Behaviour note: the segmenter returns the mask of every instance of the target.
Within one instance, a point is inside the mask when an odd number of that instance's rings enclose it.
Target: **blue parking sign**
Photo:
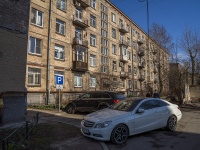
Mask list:
[[[56,78],[56,84],[61,85],[63,85],[63,76],[61,76],[57,75]]]

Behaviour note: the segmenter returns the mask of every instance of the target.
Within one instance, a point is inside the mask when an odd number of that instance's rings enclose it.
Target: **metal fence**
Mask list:
[[[16,150],[27,149],[27,146],[23,143],[25,143],[25,141],[29,139],[29,136],[31,131],[34,127],[34,126],[38,124],[39,118],[39,113],[36,113],[34,116],[27,121],[20,127],[18,128],[14,131],[8,136],[4,139],[2,141],[2,150]]]

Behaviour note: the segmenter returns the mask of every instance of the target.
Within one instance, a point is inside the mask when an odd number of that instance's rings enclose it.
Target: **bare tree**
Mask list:
[[[181,43],[180,43],[182,48],[186,51],[190,59],[191,67],[191,75],[192,75],[191,79],[191,83],[194,84],[194,78],[195,70],[197,63],[196,64],[198,53],[200,53],[200,37],[197,32],[197,31],[189,29],[185,29],[182,36]]]

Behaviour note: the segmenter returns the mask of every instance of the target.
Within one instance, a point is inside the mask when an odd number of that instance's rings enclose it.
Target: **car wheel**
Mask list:
[[[177,124],[177,120],[176,116],[173,115],[169,117],[167,124],[167,129],[170,131],[175,131],[176,129]]]
[[[113,129],[111,136],[111,141],[116,144],[121,144],[125,143],[129,135],[129,131],[127,127],[128,126],[126,126],[122,124],[118,125]]]
[[[66,112],[70,114],[74,114],[75,112],[75,106],[72,104],[68,104],[66,107]]]

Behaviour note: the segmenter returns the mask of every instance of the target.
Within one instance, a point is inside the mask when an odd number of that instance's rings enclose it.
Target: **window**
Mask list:
[[[104,56],[101,56],[101,63],[104,64],[108,64],[108,58]]]
[[[101,53],[102,55],[106,55],[107,57],[108,53],[108,49],[104,47],[101,47]]]
[[[107,73],[108,69],[107,70],[107,66],[102,66],[101,72],[102,71],[103,73]]]
[[[132,66],[128,65],[128,73],[131,74],[131,67]]]
[[[136,43],[137,42],[133,41],[133,47],[136,51],[137,45],[136,47]]]
[[[101,43],[102,45],[107,47],[108,45],[108,40],[107,40],[103,38],[101,38]]]
[[[90,87],[96,87],[96,77],[94,76],[90,76]]]
[[[95,9],[96,9],[96,0],[91,0],[90,2],[90,6]]]
[[[90,66],[91,66],[95,67],[96,65],[96,56],[92,54],[90,54]]]
[[[56,76],[63,76],[63,86],[64,84],[64,72],[62,71],[54,71],[54,83],[56,86]]]
[[[114,22],[116,22],[116,17],[114,13],[111,13],[111,18],[112,22],[116,23]]]
[[[127,42],[130,47],[130,38],[127,37]]]
[[[79,44],[82,44],[82,30],[81,30],[77,28],[75,30],[75,36],[76,38],[79,42]]]
[[[90,45],[95,46],[96,46],[96,36],[92,34],[90,34]]]
[[[43,13],[33,8],[32,7],[31,14],[31,23],[36,24],[34,25],[41,26],[42,28],[43,24]]]
[[[125,88],[125,81],[126,80],[122,79],[121,78],[122,88]]]
[[[64,36],[65,32],[65,22],[62,21],[58,19],[56,19],[56,32],[60,34],[63,34]]]
[[[90,25],[94,27],[96,27],[96,17],[92,15],[90,15]]]
[[[131,56],[130,51],[127,51],[127,56],[128,60],[131,60]]]
[[[57,0],[57,8],[65,11],[66,9],[66,0]]]
[[[82,22],[82,10],[78,8],[76,8],[76,19],[77,19]]]
[[[135,29],[132,29],[132,35],[135,36]]]
[[[137,89],[137,81],[134,81],[134,89]]]
[[[137,73],[137,69],[138,68],[134,67],[134,72],[135,76]]]
[[[127,56],[127,50],[125,46],[123,46],[121,47],[122,53],[123,56]]]
[[[112,28],[112,38],[115,38],[116,40],[116,30]]]
[[[107,29],[107,25],[108,27],[107,22],[101,20],[101,27],[105,29]]]
[[[137,57],[136,54],[133,54],[133,61],[136,62],[137,61]]]
[[[87,52],[86,54],[87,49],[81,46],[76,46],[76,61],[87,62]]]
[[[117,78],[113,78],[113,87],[116,88],[117,86]]]
[[[40,85],[41,83],[41,69],[35,68],[28,68],[28,84],[31,85]]]
[[[102,37],[106,37],[107,39],[108,35],[108,32],[105,30],[101,29],[101,35]]]
[[[35,54],[41,54],[41,39],[39,39],[34,37],[30,37],[29,50],[30,53]]]
[[[82,87],[82,75],[80,74],[74,74],[74,87]]]
[[[108,16],[103,12],[101,12],[101,19],[107,21]]]
[[[55,43],[55,47],[54,58],[59,59],[64,59],[64,46],[63,46],[56,44]]]
[[[130,80],[128,80],[128,88],[131,89],[132,87],[132,81]]]
[[[114,44],[112,44],[112,53],[116,55],[116,45]]]
[[[116,66],[117,62],[115,61],[113,61],[113,71],[117,71],[117,64]]]
[[[130,27],[127,23],[126,25],[126,29],[129,33]]]
[[[105,12],[107,12],[107,7],[105,5],[101,4],[101,10]]]

